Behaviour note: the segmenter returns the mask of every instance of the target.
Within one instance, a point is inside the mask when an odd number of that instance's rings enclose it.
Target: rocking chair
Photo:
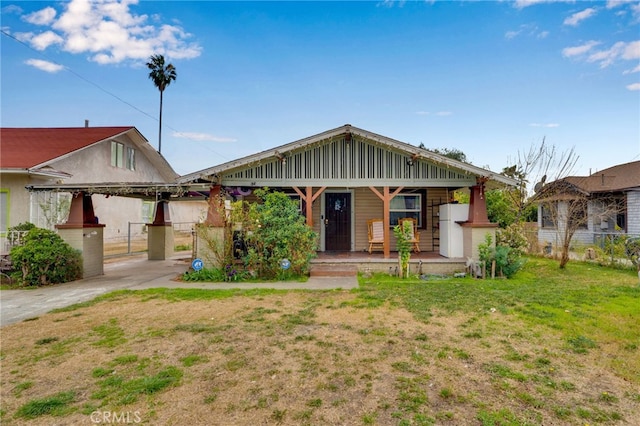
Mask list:
[[[384,223],[382,219],[372,219],[367,221],[368,227],[368,234],[369,248],[368,250],[371,255],[373,249],[376,248],[384,249]]]

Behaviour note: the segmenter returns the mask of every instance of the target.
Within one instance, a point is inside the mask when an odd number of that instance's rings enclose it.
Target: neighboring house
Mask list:
[[[173,183],[178,176],[166,160],[155,150],[135,127],[90,127],[67,128],[1,128],[0,133],[0,232],[4,235],[8,228],[27,221],[45,228],[53,229],[54,225],[64,222],[68,213],[70,194],[53,191],[30,192],[24,187],[36,185],[81,184],[89,187],[93,184],[118,183]],[[105,224],[104,235],[105,242],[126,237],[129,223],[146,223],[153,219],[154,201],[145,201],[136,198],[116,197],[94,194],[92,198],[95,214],[101,223]],[[194,221],[202,208],[202,203],[196,214],[192,211],[195,206],[191,205],[182,211],[174,206],[174,220]],[[143,232],[143,225],[136,225],[135,232]]]
[[[482,187],[477,183],[492,179],[501,184],[516,185],[514,180],[478,167],[451,159],[400,141],[348,125],[340,127],[262,152],[183,176],[178,179],[179,184],[211,183],[213,196],[218,191],[234,198],[255,199],[252,191],[256,188],[266,187],[283,191],[299,202],[301,212],[320,237],[320,251],[364,252],[370,248],[367,222],[371,219],[383,219],[385,223],[385,255],[395,248],[395,240],[390,229],[401,218],[408,217],[416,219],[420,236],[419,247],[422,252],[438,252],[440,245],[440,206],[449,203],[453,191],[461,188]],[[215,208],[211,208],[207,222],[214,223]],[[489,227],[485,208],[483,226]],[[484,200],[480,188],[479,193],[484,209]]]
[[[627,234],[633,236],[640,236],[640,160],[611,167],[587,176],[571,176],[547,184],[540,188],[536,196],[540,201],[538,215],[538,240],[541,244],[561,245],[567,226],[576,230],[570,242],[588,245],[597,243],[602,236],[609,234]]]

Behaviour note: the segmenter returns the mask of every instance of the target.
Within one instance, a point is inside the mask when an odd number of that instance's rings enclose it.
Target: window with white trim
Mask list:
[[[397,194],[390,202],[390,225],[394,226],[398,224],[398,219],[405,218],[412,218],[417,219],[418,227],[422,227],[422,194]]]
[[[135,170],[135,151],[132,147],[127,147],[126,150],[127,154],[126,159],[126,168],[129,170]]]
[[[135,149],[131,147],[126,147],[123,143],[112,141],[111,144],[111,166],[121,168],[125,168],[129,170],[135,170]]]

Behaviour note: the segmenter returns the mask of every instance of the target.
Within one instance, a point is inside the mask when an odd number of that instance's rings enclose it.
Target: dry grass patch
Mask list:
[[[633,424],[640,409],[638,382],[628,381],[602,360],[608,348],[598,340],[598,350],[575,351],[562,330],[530,323],[513,310],[468,309],[464,312],[434,307],[418,315],[396,296],[375,297],[375,293],[338,291],[330,292],[278,292],[196,300],[168,300],[151,292],[123,293],[75,310],[48,314],[35,320],[2,328],[2,424],[91,424],[91,412],[135,413],[146,424],[181,425],[324,424],[347,425],[375,424],[536,425]],[[43,410],[39,415],[23,415],[30,405]],[[584,339],[577,338],[572,345],[588,345]]]

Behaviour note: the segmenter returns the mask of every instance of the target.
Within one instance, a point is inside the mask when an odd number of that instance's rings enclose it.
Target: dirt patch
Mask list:
[[[495,312],[448,314],[435,312],[428,323],[418,321],[405,308],[390,304],[375,308],[361,308],[356,294],[345,292],[290,292],[275,295],[175,302],[140,296],[124,296],[77,310],[45,315],[38,319],[2,328],[2,424],[94,424],[92,413],[115,413],[146,424],[189,425],[326,424],[330,425],[391,424],[444,424],[461,425],[494,424],[569,424],[602,423],[634,424],[638,410],[638,392],[634,386],[599,366],[599,355],[594,350],[582,355],[564,349],[564,343],[551,330],[526,327],[514,317]],[[45,415],[30,420],[14,417],[24,403],[60,392],[74,392],[69,411],[56,417]],[[160,377],[172,367],[180,372],[179,380],[158,390],[126,396],[127,383]]]

